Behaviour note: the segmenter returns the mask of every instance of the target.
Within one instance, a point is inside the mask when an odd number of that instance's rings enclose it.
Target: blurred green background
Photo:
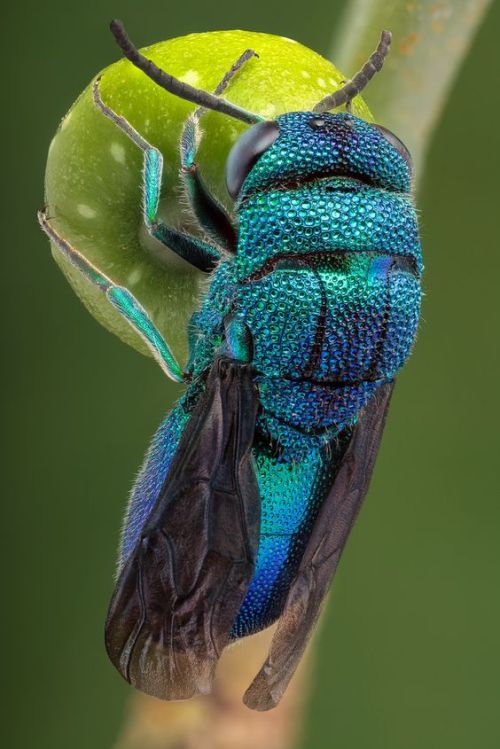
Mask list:
[[[102,643],[102,627],[111,587],[122,511],[131,481],[153,431],[177,393],[153,362],[138,355],[100,327],[79,304],[50,257],[48,242],[36,225],[35,211],[43,203],[43,175],[48,145],[59,120],[95,72],[118,57],[107,27],[110,17],[122,16],[139,45],[195,31],[241,27],[291,36],[326,55],[343,2],[322,0],[312,4],[255,1],[247,5],[221,0],[215,6],[194,2],[173,5],[153,0],[73,4],[52,0],[42,6],[30,1],[3,10],[3,161],[2,205],[5,236],[2,269],[3,415],[2,590],[1,744],[11,749],[110,748],[118,732],[129,691],[109,664]],[[500,140],[497,64],[500,4],[495,2],[460,74],[433,143],[419,201],[426,263],[424,314],[416,351],[399,381],[369,498],[345,553],[320,638],[318,663],[303,746],[309,749],[497,749],[500,745],[499,677],[500,669],[500,505],[498,501],[499,348],[498,159]]]

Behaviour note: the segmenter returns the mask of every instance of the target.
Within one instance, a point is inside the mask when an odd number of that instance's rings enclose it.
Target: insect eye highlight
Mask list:
[[[252,126],[242,134],[230,151],[226,164],[225,176],[228,192],[232,198],[236,199],[246,178],[254,165],[263,153],[272,145],[279,135],[279,127],[275,121],[266,121]]]
[[[404,144],[394,133],[383,126],[379,125],[375,125],[375,126],[386,140],[395,148],[406,161],[411,173],[413,169],[413,165],[412,158],[407,148]]]

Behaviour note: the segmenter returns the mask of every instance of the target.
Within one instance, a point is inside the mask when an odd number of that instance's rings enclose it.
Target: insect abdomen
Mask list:
[[[254,451],[261,501],[261,528],[258,553],[255,570],[249,589],[233,628],[232,635],[236,638],[252,634],[270,625],[279,617],[291,582],[296,572],[318,511],[332,483],[338,461],[344,449],[345,440],[333,440],[329,448],[317,449],[312,446],[307,458],[298,463],[283,456],[273,456],[262,446],[256,445]]]

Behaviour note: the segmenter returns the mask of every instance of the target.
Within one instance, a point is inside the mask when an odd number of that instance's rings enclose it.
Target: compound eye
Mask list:
[[[403,157],[407,163],[411,173],[412,172],[413,166],[412,158],[407,148],[401,140],[391,131],[384,127],[380,125],[374,125],[380,131],[383,136],[399,153]]]
[[[233,200],[236,199],[246,178],[254,165],[263,153],[272,145],[279,135],[279,127],[275,121],[266,121],[252,126],[241,135],[231,150],[226,163],[225,177],[228,191]]]

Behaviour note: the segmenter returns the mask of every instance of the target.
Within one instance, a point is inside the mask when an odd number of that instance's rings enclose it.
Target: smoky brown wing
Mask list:
[[[217,660],[228,641],[231,628],[252,577],[259,536],[260,500],[251,452],[258,401],[250,367],[222,358],[214,362],[207,379],[206,388],[194,409],[181,439],[160,495],[136,545],[119,576],[109,609],[105,633],[106,647],[111,660],[126,680],[142,691],[162,699],[182,699],[210,691]]]
[[[272,640],[267,659],[244,696],[245,705],[256,710],[267,710],[274,707],[280,700],[301,658],[321,610],[321,606],[337,567],[343,549],[367,490],[382,435],[386,413],[394,383],[381,386],[363,410],[345,451],[331,489],[324,501],[315,523],[296,576],[291,584],[283,612]]]

